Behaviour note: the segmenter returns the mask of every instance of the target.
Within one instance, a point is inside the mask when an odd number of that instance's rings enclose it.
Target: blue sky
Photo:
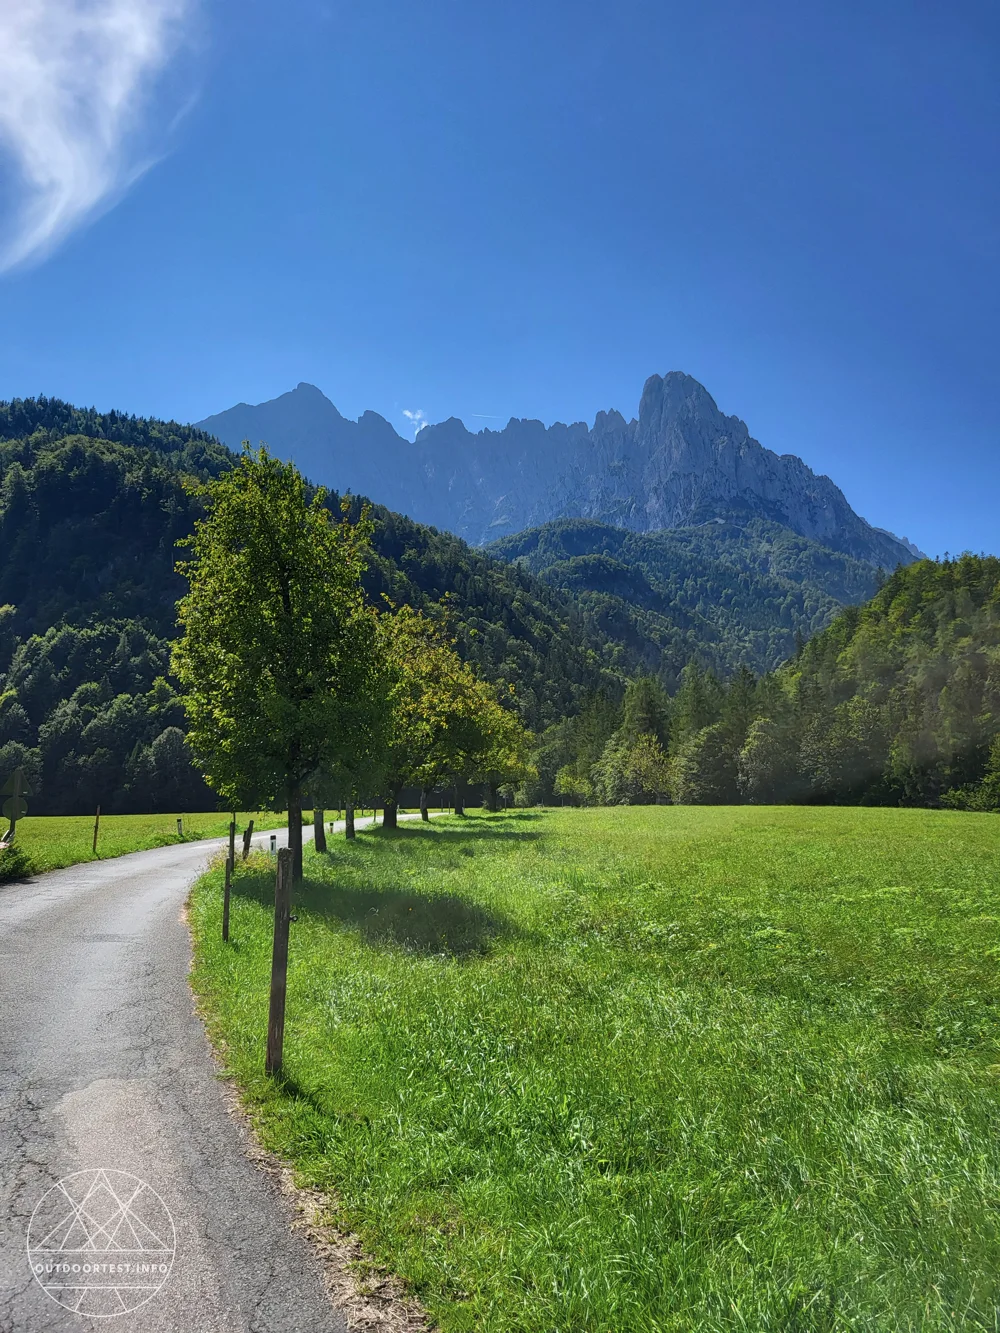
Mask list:
[[[688,370],[764,444],[832,475],[864,517],[911,537],[927,551],[1000,550],[996,505],[1000,481],[1000,152],[1000,11],[990,3],[723,0],[498,3],[264,0],[84,0],[108,20],[103,39],[73,33],[70,0],[34,0],[31,19],[0,16],[0,130],[7,148],[0,180],[5,271],[0,277],[0,397],[48,392],[81,403],[190,420],[314,381],[350,416],[372,407],[406,432],[406,412],[496,426],[512,415],[578,421],[612,405],[631,415],[648,373]]]

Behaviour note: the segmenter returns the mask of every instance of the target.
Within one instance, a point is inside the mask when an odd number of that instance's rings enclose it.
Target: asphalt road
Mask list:
[[[191,945],[181,914],[187,891],[219,842],[177,845],[53,872],[0,891],[0,1331],[14,1333],[93,1328],[125,1333],[343,1333],[345,1326],[326,1294],[319,1265],[304,1239],[291,1230],[291,1211],[270,1178],[244,1156],[241,1128],[228,1114],[201,1023],[194,1013],[187,977]],[[33,1212],[51,1186],[72,1173],[100,1168],[137,1177],[159,1195],[173,1222],[177,1244],[170,1274],[145,1304],[107,1319],[72,1313],[43,1290],[29,1268],[27,1237]],[[85,1230],[113,1224],[118,1202],[127,1203],[125,1176],[108,1175],[111,1196],[94,1173],[68,1185],[78,1204],[83,1183],[94,1189],[80,1216]],[[161,1207],[143,1190],[126,1215],[144,1256],[169,1245]],[[136,1284],[155,1286],[160,1277],[144,1278],[100,1278],[44,1277],[44,1281],[88,1284],[86,1302],[137,1306]],[[33,1245],[41,1238],[40,1225],[66,1197],[55,1193],[41,1206],[31,1230]],[[64,1248],[78,1259],[88,1240],[66,1234]]]

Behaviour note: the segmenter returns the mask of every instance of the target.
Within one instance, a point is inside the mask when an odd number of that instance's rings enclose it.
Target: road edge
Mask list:
[[[438,1326],[397,1276],[369,1256],[357,1235],[337,1225],[339,1202],[333,1194],[296,1184],[294,1165],[262,1146],[251,1109],[244,1101],[236,1079],[225,1068],[225,1041],[213,1039],[210,1024],[199,997],[188,982],[193,1013],[199,1022],[227,1116],[235,1123],[239,1147],[245,1157],[270,1179],[293,1212],[292,1229],[304,1237],[317,1258],[332,1307],[343,1317],[350,1333],[432,1333]],[[199,880],[211,867],[211,861],[189,887],[179,916],[189,938],[189,976],[194,966],[194,940],[190,925],[189,909],[192,895]]]

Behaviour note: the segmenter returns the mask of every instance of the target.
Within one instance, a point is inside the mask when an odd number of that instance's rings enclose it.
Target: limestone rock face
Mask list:
[[[332,488],[362,494],[425,523],[454,532],[477,545],[559,518],[584,517],[642,532],[722,520],[767,518],[833,549],[890,569],[920,555],[912,544],[859,518],[830,478],[816,474],[794,455],[777,455],[754,440],[740,418],[723,415],[704,386],[680,371],[647,379],[636,418],[628,421],[617,411],[599,412],[593,426],[511,419],[503,430],[470,433],[456,417],[421,430],[413,442],[401,438],[384,418],[368,411],[356,422],[346,418],[311,384],[255,407],[244,404],[198,423],[232,447],[265,439],[277,455],[293,459],[307,476]]]

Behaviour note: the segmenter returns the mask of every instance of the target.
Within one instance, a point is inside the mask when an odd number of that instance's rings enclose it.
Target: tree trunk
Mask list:
[[[355,813],[353,803],[347,802],[345,808],[345,835],[347,839],[354,839],[356,835],[355,832]]]
[[[464,778],[458,778],[455,784],[455,794],[454,813],[459,816],[464,816],[465,812],[464,807],[464,802],[466,787],[466,783]]]
[[[389,789],[384,801],[383,829],[396,829],[398,825],[398,802],[401,791],[401,785]]]
[[[489,812],[494,813],[498,812],[498,794],[497,790],[498,786],[497,782],[491,780],[486,783],[487,803],[487,808]]]
[[[428,794],[426,788],[421,788],[420,797],[420,810],[421,820],[425,822],[429,820],[428,803]]]
[[[317,851],[323,853],[327,852],[327,843],[325,827],[325,811],[314,807],[314,846]]]
[[[288,846],[291,852],[292,871],[291,871],[293,883],[301,882],[303,875],[302,844],[302,796],[300,788],[296,787],[288,792]]]

